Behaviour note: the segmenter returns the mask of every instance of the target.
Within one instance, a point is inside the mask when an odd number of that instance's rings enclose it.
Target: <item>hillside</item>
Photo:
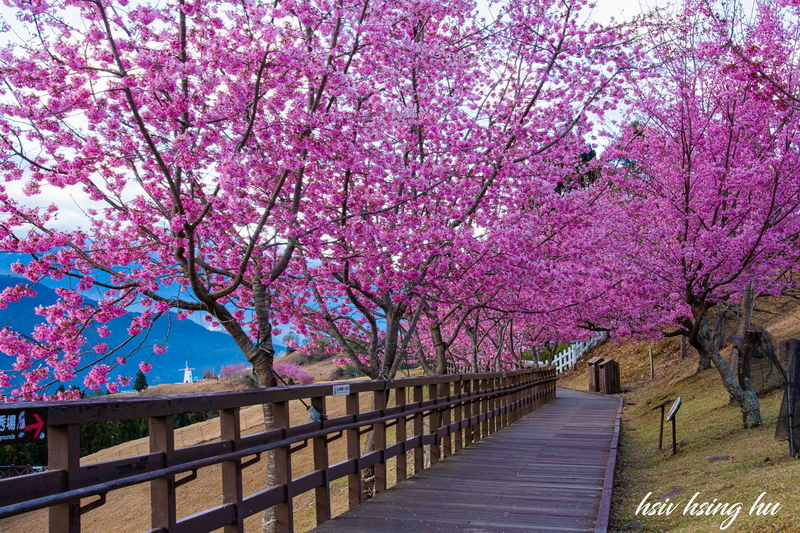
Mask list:
[[[195,376],[199,377],[204,370],[215,370],[218,374],[221,366],[243,362],[244,358],[231,337],[223,332],[211,331],[191,320],[176,320],[173,313],[156,320],[141,348],[135,349],[128,367],[120,368],[116,373],[134,375],[138,369],[136,363],[149,357],[153,369],[147,376],[148,382],[152,384],[180,382],[183,376],[180,370],[188,363],[195,371]],[[36,288],[37,295],[9,305],[6,309],[0,310],[0,327],[7,326],[16,331],[30,333],[35,325],[41,322],[41,318],[35,312],[36,307],[53,305],[58,299],[55,289],[39,284]],[[127,338],[126,329],[138,314],[129,312],[127,315],[108,324],[112,336],[101,340],[113,347]],[[27,280],[11,276],[0,276],[0,290]],[[164,344],[168,349],[164,354],[154,355],[151,346],[155,343]],[[0,353],[0,369],[10,367],[12,359]],[[100,342],[100,338],[94,331],[87,335],[90,341]],[[285,350],[285,346],[275,345],[278,351]],[[82,382],[79,378],[75,383],[82,387]]]
[[[800,483],[800,461],[788,458],[786,442],[773,439],[783,393],[780,389],[764,395],[761,400],[764,427],[751,430],[742,429],[739,409],[731,405],[715,367],[696,374],[697,354],[690,347],[685,361],[680,359],[678,341],[666,340],[654,344],[606,344],[592,351],[590,356],[612,357],[619,362],[625,403],[612,511],[612,531],[673,531],[691,533],[699,531],[718,531],[723,519],[718,516],[685,516],[681,514],[692,495],[699,491],[698,501],[741,502],[745,508],[726,531],[779,532],[800,531],[800,520],[794,511],[800,507],[800,493],[795,489]],[[786,299],[758,304],[765,312],[757,313],[754,322],[764,326],[771,335],[776,348],[783,339],[800,337],[800,313],[796,304]],[[684,400],[677,419],[678,455],[671,456],[671,430],[669,424],[665,425],[663,453],[658,451],[659,412],[651,408],[665,399],[676,399],[680,395]],[[636,516],[636,509],[644,497],[652,492],[651,500],[681,502],[679,510],[668,516]],[[748,516],[750,506],[763,491],[765,500],[782,504],[782,510],[773,517]],[[588,384],[586,364],[584,360],[573,370],[563,375],[560,385],[586,389]],[[655,353],[655,380],[650,380],[648,350],[652,345]]]

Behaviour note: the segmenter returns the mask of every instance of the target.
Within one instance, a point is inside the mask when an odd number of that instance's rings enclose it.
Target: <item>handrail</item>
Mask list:
[[[167,397],[131,398],[29,403],[0,406],[0,415],[7,409],[46,409],[49,458],[48,471],[0,481],[0,519],[50,507],[50,533],[79,533],[81,516],[104,505],[107,492],[150,482],[151,529],[174,533],[214,530],[224,526],[233,531],[243,531],[243,518],[275,506],[279,532],[293,531],[293,496],[313,489],[318,524],[330,518],[330,481],[347,477],[350,507],[361,502],[361,470],[374,468],[375,493],[387,489],[387,460],[395,457],[398,483],[405,479],[409,466],[416,473],[509,424],[554,397],[556,370],[552,366],[502,372],[399,378],[392,381],[366,380],[349,382],[349,394],[343,395],[347,414],[321,422],[289,425],[289,400],[308,399],[320,412],[326,412],[326,397],[332,396],[334,384],[315,385]],[[80,465],[78,429],[82,423],[148,417],[150,428],[150,453],[89,465]],[[221,464],[223,505],[178,520],[174,488],[195,478],[199,469]],[[220,410],[219,440],[177,449],[174,445],[173,416],[183,412]],[[241,470],[257,462],[266,451],[275,463],[277,483],[245,497],[241,492]],[[247,436],[241,434],[239,408],[266,403],[273,403],[274,429]],[[293,477],[291,455],[305,448],[314,455],[310,473]],[[328,465],[328,445],[341,438],[334,446],[346,446],[346,461]],[[360,440],[366,430],[374,434],[375,450],[362,454]],[[359,410],[359,394],[372,393],[370,405]],[[387,427],[394,427],[394,442],[387,442]],[[81,507],[81,498],[100,496]],[[386,407],[392,392],[395,406]],[[191,472],[178,480],[174,476]]]
[[[110,491],[168,476],[171,476],[228,461],[240,459],[247,456],[265,452],[270,450],[349,429],[355,429],[364,426],[397,419],[410,415],[438,410],[472,401],[489,398],[524,390],[532,385],[555,381],[556,377],[537,380],[532,383],[497,392],[484,393],[446,402],[437,402],[433,407],[424,407],[403,411],[398,415],[391,415],[348,424],[338,425],[261,445],[246,448],[205,459],[193,461],[174,466],[152,471],[144,474],[134,475],[95,485],[4,507],[0,507],[0,519],[83,498],[104,494]]]

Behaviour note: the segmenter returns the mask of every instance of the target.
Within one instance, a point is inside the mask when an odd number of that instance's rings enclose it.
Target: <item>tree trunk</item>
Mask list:
[[[471,372],[475,373],[479,372],[478,362],[479,346],[477,327],[477,316],[476,319],[476,325],[474,329],[468,326],[464,326],[467,333],[470,338],[471,346]]]
[[[429,328],[431,335],[435,356],[435,360],[433,366],[433,372],[437,375],[445,373],[446,359],[446,352],[447,346],[443,338],[440,322],[436,321],[430,324]]]
[[[736,335],[734,339],[734,346],[732,349],[730,363],[732,374],[738,376],[739,374],[739,362],[742,348],[745,336],[750,326],[753,307],[753,283],[749,282],[744,292],[742,300],[740,304],[740,312]]]
[[[713,327],[714,340],[718,350],[720,350],[725,347],[724,336],[724,310],[719,307],[714,315],[714,329]]]
[[[253,369],[258,379],[259,386],[264,387],[273,387],[277,385],[277,381],[272,368],[274,353],[270,340],[268,348],[263,349],[255,348],[259,353],[252,357]],[[277,479],[275,467],[275,459],[274,450],[270,450],[266,452],[267,467],[266,480],[268,488],[277,485]],[[263,533],[274,533],[277,529],[277,525],[275,508],[271,507],[264,511],[262,523],[262,529]],[[274,423],[273,406],[270,402],[262,405],[265,431],[268,431],[274,428]]]
[[[721,355],[716,343],[713,332],[709,324],[706,313],[697,311],[694,318],[699,322],[699,330],[694,340],[693,344],[700,354],[706,356],[713,362],[719,373],[725,388],[732,398],[735,404],[739,406],[743,417],[743,424],[746,429],[762,425],[762,420],[759,401],[749,378],[745,379],[744,385],[740,384],[737,376],[732,373],[730,367]]]
[[[707,340],[714,346],[714,350],[719,351],[716,342],[713,337],[713,332],[709,326],[705,310],[702,314],[702,323],[705,324],[705,328],[700,327],[701,331],[698,332],[696,339],[689,338],[690,344],[696,348],[699,356],[697,371],[696,372],[698,373],[711,367],[711,358],[708,350],[702,349],[703,342],[699,339],[703,331],[707,331]]]

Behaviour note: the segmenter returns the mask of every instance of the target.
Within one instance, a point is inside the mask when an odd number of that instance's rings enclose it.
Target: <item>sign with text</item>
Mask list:
[[[348,395],[350,394],[350,386],[349,384],[345,384],[343,385],[334,385],[333,388],[333,396],[337,396]]]
[[[0,444],[11,444],[42,441],[46,438],[46,431],[47,421],[46,410],[42,409],[5,409],[0,412]]]
[[[682,397],[678,397],[671,408],[667,417],[667,421],[671,421],[674,418],[678,411],[682,403]]]

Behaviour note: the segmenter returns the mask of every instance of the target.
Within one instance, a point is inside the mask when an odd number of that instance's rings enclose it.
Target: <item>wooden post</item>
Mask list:
[[[242,484],[242,477],[240,465],[240,460],[224,461],[221,466],[222,474],[223,504],[236,504],[236,523],[226,525],[223,533],[236,533],[244,531],[243,518],[241,507],[243,495]],[[240,408],[220,409],[220,439],[232,441],[231,451],[236,451],[239,445],[240,435]]]
[[[414,473],[419,473],[424,470],[425,456],[424,446],[421,445],[414,450]],[[418,436],[422,437],[424,433],[424,418],[422,412],[414,418],[413,427],[414,437]],[[423,401],[423,386],[415,386],[413,389],[413,402],[421,404]]]
[[[328,478],[328,451],[327,436],[323,435],[312,439],[314,470],[323,472],[324,484],[315,488],[315,508],[317,525],[320,525],[331,518],[330,489],[330,484]],[[324,414],[326,411],[326,398],[323,396],[311,398],[311,406],[319,412]],[[324,426],[324,420],[319,426]]]
[[[660,409],[660,415],[659,438],[659,445],[658,449],[662,451],[663,443],[663,434],[665,414],[665,409],[667,405],[673,401],[672,399],[665,399],[659,404],[654,406],[651,410]]]
[[[407,478],[407,463],[406,442],[407,438],[406,429],[407,417],[400,417],[396,425],[396,442],[401,444],[401,448],[400,452],[396,457],[396,482],[399,483]],[[406,406],[406,388],[400,387],[395,390],[395,406]]]
[[[495,406],[495,399],[492,397],[486,399],[486,408],[487,430],[485,436],[491,435],[494,431],[494,425],[495,421],[494,418],[489,418]],[[489,393],[493,392],[495,389],[495,379],[487,379],[487,388],[486,392]]]
[[[448,406],[443,410],[441,424],[444,429],[445,427],[445,434],[442,438],[443,457],[445,458],[449,457],[452,453],[452,440],[450,432],[451,416],[452,407]],[[451,394],[451,383],[448,381],[439,385],[441,386],[440,397],[443,397],[445,401],[449,401]]]
[[[151,493],[151,525],[152,529],[166,528],[168,530],[175,528],[176,520],[176,497],[174,483],[174,475],[150,481]],[[170,466],[174,447],[174,424],[172,416],[149,418],[149,440],[151,453],[162,453],[165,459],[164,466]]]
[[[500,388],[500,378],[490,378],[491,389],[495,394],[491,401],[491,408],[493,416],[490,423],[489,428],[490,434],[496,433],[499,429],[499,417],[498,412],[500,405],[500,397],[496,394]]]
[[[429,415],[429,432],[434,435],[438,435],[439,421],[440,419],[438,411],[434,408]],[[438,437],[434,439],[434,443],[430,445],[430,465],[432,466],[439,461],[440,451]],[[429,398],[432,400],[438,400],[438,385],[434,383],[428,386],[429,394]]]
[[[374,441],[374,447],[375,451],[379,451],[381,455],[381,459],[374,467],[375,476],[374,485],[374,492],[376,495],[386,490],[387,486],[385,454],[386,444],[386,422],[380,422],[373,425]],[[373,404],[375,409],[381,412],[381,416],[386,407],[386,403],[388,390],[373,391]]]
[[[530,413],[530,395],[531,391],[529,385],[531,376],[530,372],[525,374],[520,377],[520,382],[525,388],[521,392],[522,409],[520,413],[520,418],[525,416]]]
[[[672,443],[673,454],[674,456],[677,452],[676,439],[676,422],[677,412],[672,418]]]
[[[489,412],[491,409],[494,402],[488,398],[484,398],[481,402],[481,413],[483,416],[483,422],[481,422],[481,438],[484,439],[489,435],[490,422],[489,421]],[[481,380],[481,392],[485,393],[489,392],[492,387],[492,380],[486,378]]]
[[[461,404],[456,404],[453,409],[453,422],[459,423],[459,426],[454,433],[454,453],[463,449],[463,437],[461,428],[462,412],[463,408]],[[461,397],[462,385],[459,376],[459,380],[453,383],[453,395],[460,399]]]
[[[468,401],[464,403],[463,412],[463,417],[466,422],[463,431],[463,447],[469,446],[472,442],[472,426],[469,421],[472,416],[472,401]],[[462,384],[462,391],[465,397],[472,395],[472,380],[465,380]]]
[[[512,411],[510,415],[510,422],[512,423],[517,421],[520,415],[520,407],[522,403],[522,392],[518,390],[512,394]],[[514,388],[518,387],[521,383],[521,376],[516,375],[511,378],[511,383]]]
[[[655,376],[654,367],[653,351],[652,347],[649,350],[650,373],[650,379],[654,379]]]
[[[72,480],[80,468],[80,452],[79,425],[73,424],[71,425],[48,426],[47,430],[48,470],[52,471],[61,470],[65,471],[65,485],[64,490],[70,490],[73,484]],[[49,532],[54,533],[79,533],[81,528],[80,523],[80,500],[49,507]]]
[[[480,418],[483,407],[483,401],[479,399],[473,402],[471,409],[472,416],[476,417],[476,421],[472,428],[472,442],[478,442],[481,438],[481,425]],[[475,393],[482,394],[484,385],[482,379],[476,379],[473,383],[473,389]]]
[[[294,530],[293,521],[293,503],[292,476],[291,455],[290,446],[285,446],[274,449],[275,472],[277,485],[284,485],[286,489],[286,501],[276,506],[276,530],[280,533],[289,533]],[[288,400],[272,403],[273,413],[273,424],[275,429],[287,429],[291,426],[290,419],[289,405]]]
[[[508,423],[508,412],[507,408],[510,398],[508,394],[505,393],[508,386],[508,378],[506,377],[504,371],[503,376],[499,380],[502,394],[499,398],[499,406],[500,412],[498,420],[498,430],[504,428]]]
[[[361,454],[360,451],[360,440],[358,428],[346,430],[347,450],[347,454],[348,460],[355,460],[357,465],[356,472],[348,475],[348,493],[349,507],[352,508],[361,503],[362,494],[361,479],[361,472],[359,466]],[[355,423],[359,410],[359,397],[358,393],[351,393],[346,396],[346,413]]]
[[[680,339],[680,358],[683,360],[686,356],[687,349],[686,342],[687,338],[685,336],[681,335]]]

